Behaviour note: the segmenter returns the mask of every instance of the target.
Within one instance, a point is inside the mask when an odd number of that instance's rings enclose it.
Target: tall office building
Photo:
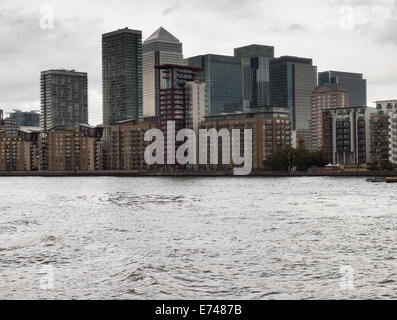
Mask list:
[[[259,106],[266,106],[270,105],[270,60],[274,58],[274,46],[269,46],[257,45],[253,44],[248,46],[241,47],[234,50],[234,56],[242,58],[242,73],[243,85],[242,89],[243,101],[244,106],[248,106],[252,107]]]
[[[319,85],[336,84],[344,85],[343,86],[349,93],[350,100],[349,105],[350,107],[365,106],[367,105],[367,81],[363,78],[363,74],[334,71],[327,71],[325,72],[320,72],[318,75]]]
[[[293,130],[296,131],[298,145],[301,145],[310,150],[311,148],[311,136],[310,132],[311,110],[312,93],[317,84],[317,67],[312,65],[312,59],[288,56],[284,56],[270,61],[270,101],[272,106],[288,107],[290,112],[290,117]]]
[[[313,90],[312,99],[311,124],[310,122],[311,131],[312,145],[312,150],[321,150],[323,146],[323,142],[322,135],[323,129],[322,127],[323,123],[322,119],[323,111],[332,109],[341,108],[349,108],[349,94],[345,88],[342,85],[334,84],[332,85],[319,85]]]
[[[45,131],[56,127],[73,128],[78,128],[79,124],[88,124],[88,100],[87,77],[87,73],[63,70],[49,70],[41,72],[41,110],[40,123],[41,129]]]
[[[229,112],[242,111],[242,70],[241,57],[236,57],[220,55],[207,54],[193,57],[186,59],[189,66],[200,68],[204,70],[204,81],[206,82],[208,89],[208,106],[210,114],[217,114],[225,112]]]
[[[103,100],[103,121],[105,126],[121,121],[128,120],[143,120],[142,83],[142,32],[126,28],[102,35]]]
[[[160,70],[153,67],[164,64],[175,64],[179,65],[183,64],[182,43],[165,29],[161,27],[143,42],[143,55],[142,59],[143,63],[143,113],[144,117],[159,116],[159,95],[160,81],[164,81],[160,74]]]

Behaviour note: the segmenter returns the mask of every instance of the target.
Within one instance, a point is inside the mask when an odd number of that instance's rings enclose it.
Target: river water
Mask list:
[[[359,178],[124,178],[103,177],[81,178],[1,177],[0,182],[0,299],[383,299],[397,299],[397,184],[370,184]]]

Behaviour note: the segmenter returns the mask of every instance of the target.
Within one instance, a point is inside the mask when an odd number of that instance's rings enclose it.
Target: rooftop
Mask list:
[[[150,42],[158,41],[176,43],[180,43],[180,41],[174,36],[165,29],[162,27],[161,27],[158,29],[144,41],[144,44],[146,44]]]

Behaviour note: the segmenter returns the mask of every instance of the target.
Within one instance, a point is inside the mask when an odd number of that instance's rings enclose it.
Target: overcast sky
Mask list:
[[[144,40],[161,25],[182,41],[185,57],[209,53],[232,55],[235,47],[256,43],[275,46],[276,56],[293,55],[312,58],[319,71],[336,70],[363,73],[368,80],[368,104],[376,100],[397,98],[397,0],[271,0],[113,0],[109,1],[75,0],[32,1],[22,0],[0,0],[0,108],[10,111],[15,108],[25,110],[40,109],[40,71],[53,68],[62,68],[88,72],[89,84],[89,117],[91,125],[102,123],[101,70],[101,34],[125,27],[142,30]],[[53,24],[46,18],[52,9],[54,14]]]

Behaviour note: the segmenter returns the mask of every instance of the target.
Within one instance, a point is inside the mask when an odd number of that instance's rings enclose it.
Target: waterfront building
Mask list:
[[[174,64],[179,65],[183,64],[182,43],[164,28],[161,27],[157,30],[143,42],[142,50],[143,50],[142,62],[143,66],[143,117],[149,117],[159,115],[160,110],[159,103],[159,98],[160,82],[164,81],[159,69],[155,69],[155,66],[165,64]]]
[[[386,113],[375,113],[371,115],[370,121],[371,139],[371,156],[370,163],[380,167],[384,164],[392,161],[392,139],[390,135],[390,130],[391,116]]]
[[[323,149],[324,157],[327,162],[335,165],[362,164],[370,163],[371,159],[371,133],[370,120],[371,114],[375,114],[375,109],[368,107],[350,107],[348,108],[339,108],[328,110],[323,112]]]
[[[372,117],[373,127],[373,163],[378,163],[380,164],[388,161],[394,164],[397,164],[397,99],[395,100],[389,100],[377,101],[376,104],[377,115]]]
[[[205,121],[200,124],[200,129],[215,129],[219,131],[223,129],[227,129],[232,137],[232,129],[240,129],[240,134],[241,138],[240,145],[241,150],[244,150],[244,130],[248,129],[252,129],[252,169],[260,169],[264,168],[267,162],[272,160],[274,155],[285,148],[291,146],[291,122],[289,118],[289,108],[264,106],[251,108],[246,112],[217,115],[210,115],[205,118]],[[233,168],[232,161],[230,161],[231,165],[226,167],[221,164],[215,166],[207,165],[206,167],[221,169]],[[219,140],[218,149],[218,159],[222,159],[222,142]],[[209,154],[207,163],[210,163],[210,156]]]
[[[102,61],[103,83],[103,120],[105,127],[113,123],[126,120],[142,120],[143,116],[142,79],[142,31],[125,28],[102,35]]]
[[[346,89],[342,85],[336,84],[329,85],[319,85],[313,90],[312,97],[311,121],[310,125],[312,142],[311,144],[312,150],[322,150],[323,145],[322,138],[322,123],[322,112],[326,110],[340,108],[344,108],[349,107],[349,95]]]
[[[317,85],[317,67],[313,65],[312,59],[288,56],[284,56],[270,61],[270,102],[272,106],[279,106],[283,107],[287,106],[289,108],[292,130],[296,131],[296,140],[300,142],[306,149],[311,150],[311,133],[310,129],[312,92]]]
[[[10,136],[5,130],[0,130],[0,171],[24,171],[31,170],[31,142],[25,141],[20,137],[16,136]]]
[[[168,145],[174,145],[167,142],[170,139],[175,139],[174,135],[169,133],[167,129],[167,122],[172,121],[175,125],[175,132],[185,128],[193,129],[195,120],[197,124],[201,120],[206,108],[205,85],[202,81],[202,69],[189,66],[167,64],[165,65],[156,66],[156,69],[160,70],[162,74],[164,82],[161,83],[159,101],[160,109],[160,128],[164,134],[165,144],[164,151],[166,159],[169,153],[175,153],[178,147],[178,142],[175,146],[176,149],[168,149]]]
[[[270,105],[270,62],[274,57],[274,46],[254,45],[246,46],[234,49],[234,57],[241,57],[242,61],[242,89],[243,105],[247,107],[258,106],[263,106]]]
[[[34,127],[28,126],[30,127],[20,127],[18,130],[18,137],[19,137],[24,141],[30,142],[30,170],[34,171],[39,169],[39,138],[41,130],[41,128],[39,127]]]
[[[59,171],[92,171],[96,170],[97,158],[96,154],[97,150],[97,138],[87,136],[76,130],[59,127],[42,133],[41,132],[39,139],[39,147],[40,151],[39,156],[39,164],[40,170]]]
[[[348,91],[349,95],[349,107],[366,106],[367,104],[367,81],[363,78],[363,74],[357,73],[344,72],[336,71],[326,71],[318,73],[318,81],[319,85],[328,85],[337,84],[341,85]]]
[[[204,71],[204,81],[207,85],[208,89],[208,110],[209,114],[219,114],[225,112],[231,112],[242,111],[242,102],[243,98],[242,93],[242,61],[241,57],[235,57],[231,56],[207,54],[188,58],[186,61],[189,66],[200,68]]]
[[[16,120],[18,126],[35,127],[40,127],[40,111],[30,111],[28,112],[14,109],[13,112],[9,113],[9,118],[12,119]]]
[[[146,147],[152,143],[150,142],[145,142],[144,139],[145,132],[150,129],[154,129],[158,128],[158,125],[152,122],[139,121],[129,120],[110,125],[109,135],[110,133],[110,146],[109,155],[110,169],[115,170],[141,170],[150,169],[150,166],[146,164],[144,157]]]
[[[80,123],[88,123],[88,94],[87,73],[83,72],[77,72],[73,70],[48,70],[41,72],[41,108],[40,125],[42,130],[45,131],[58,127],[71,128],[77,129]]]

